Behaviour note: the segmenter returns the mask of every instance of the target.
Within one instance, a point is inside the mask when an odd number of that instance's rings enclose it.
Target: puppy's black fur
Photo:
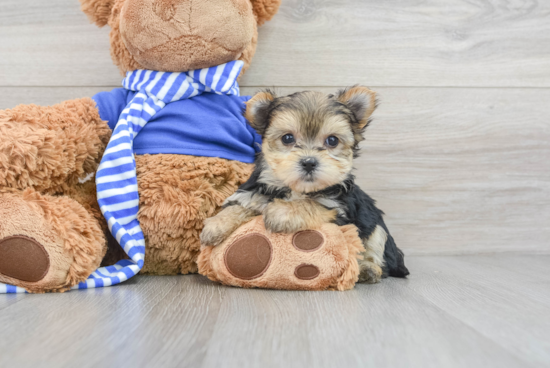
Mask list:
[[[343,185],[338,185],[328,188],[322,192],[330,192],[321,194],[324,196],[336,196],[338,202],[342,203],[346,216],[338,216],[337,221],[337,225],[354,224],[359,230],[359,235],[361,239],[368,239],[378,224],[386,231],[387,239],[385,244],[384,255],[385,264],[382,268],[384,277],[390,276],[395,277],[405,277],[410,274],[404,263],[404,256],[402,252],[396,245],[383,220],[383,212],[375,206],[375,201],[354,183],[354,178],[350,177]]]

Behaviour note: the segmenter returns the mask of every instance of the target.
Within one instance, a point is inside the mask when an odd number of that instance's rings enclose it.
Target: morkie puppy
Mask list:
[[[383,212],[376,207],[374,201],[356,185],[352,174],[353,158],[357,156],[359,142],[363,140],[363,133],[376,106],[375,93],[366,87],[356,86],[331,95],[308,91],[277,98],[271,91],[260,92],[248,101],[245,116],[253,127],[263,138],[262,151],[256,158],[254,171],[249,180],[227,199],[221,212],[215,216],[206,220],[200,241],[205,245],[219,245],[239,226],[262,214],[266,228],[272,232],[290,233],[319,227],[322,223],[331,222],[339,225],[352,224],[356,225],[366,250],[363,259],[359,260],[361,272],[359,282],[375,283],[388,276],[404,277],[410,273],[405,266],[403,253],[397,247],[382,218]]]

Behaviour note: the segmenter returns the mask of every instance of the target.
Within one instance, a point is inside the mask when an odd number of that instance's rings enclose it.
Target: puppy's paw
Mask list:
[[[233,226],[232,226],[220,216],[214,216],[216,217],[209,218],[205,220],[204,227],[200,235],[201,245],[206,246],[216,246],[220,244],[229,237],[233,230]]]
[[[359,262],[360,272],[358,282],[363,283],[374,284],[380,282],[383,272],[381,267],[372,262],[368,261],[360,260]]]

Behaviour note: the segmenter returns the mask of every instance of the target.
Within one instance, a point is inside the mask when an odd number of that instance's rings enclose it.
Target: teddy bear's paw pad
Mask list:
[[[293,238],[293,244],[296,249],[307,252],[311,252],[317,250],[322,246],[324,242],[324,238],[322,234],[318,231],[312,230],[301,231],[296,233]]]
[[[272,253],[272,246],[270,242],[265,236],[258,234],[250,234],[237,240],[228,247],[224,255],[224,259],[227,270],[235,277],[246,280],[251,280],[260,277],[267,269],[271,263]]]
[[[49,255],[41,244],[31,238],[21,235],[17,235],[0,239],[0,274],[22,281],[29,282],[36,282],[42,280],[48,272],[50,265]]]
[[[320,272],[320,271],[318,267],[310,264],[302,264],[298,266],[297,266],[294,273],[296,277],[302,280],[311,280],[319,276]]]

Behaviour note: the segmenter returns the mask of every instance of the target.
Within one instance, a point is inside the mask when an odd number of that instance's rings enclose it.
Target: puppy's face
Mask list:
[[[375,93],[365,87],[358,86],[339,92],[336,96],[313,92],[300,92],[289,96],[276,98],[271,92],[260,92],[247,103],[246,117],[263,138],[262,152],[264,159],[260,181],[277,187],[286,186],[299,193],[306,193],[318,191],[342,182],[348,177],[352,169],[352,161],[363,132],[375,107]]]

